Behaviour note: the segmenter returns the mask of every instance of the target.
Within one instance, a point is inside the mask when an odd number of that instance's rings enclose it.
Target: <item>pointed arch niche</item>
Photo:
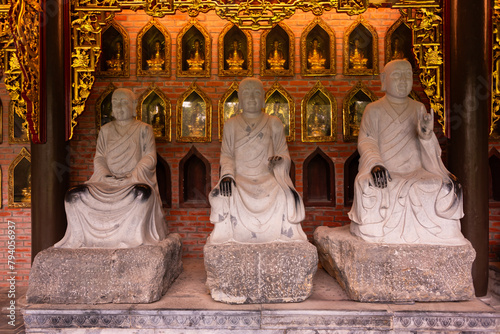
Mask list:
[[[489,160],[490,182],[490,199],[496,201],[500,201],[500,154],[494,147],[490,152]]]
[[[130,45],[129,36],[126,30],[114,20],[103,29],[102,38],[101,37],[102,44],[101,48],[102,52],[96,72],[97,76],[110,77],[130,77]]]
[[[308,156],[304,162],[303,169],[304,204],[309,207],[318,206],[335,206],[335,170],[333,161],[318,147],[315,151]]]
[[[265,103],[265,111],[267,114],[276,116],[281,120],[284,126],[285,134],[288,142],[294,141],[295,137],[295,103],[293,98],[289,92],[278,82],[275,82],[271,88],[266,92]]]
[[[195,19],[191,19],[182,29],[177,36],[177,77],[210,77],[211,61],[211,37],[207,30]],[[199,49],[195,50],[198,43]]]
[[[138,99],[137,110],[137,118],[142,121],[152,126],[156,142],[170,142],[171,138],[171,103],[167,96],[153,83]]]
[[[166,28],[156,19],[152,18],[140,31],[137,37],[137,44],[136,48],[137,52],[137,76],[155,76],[170,77],[171,73],[171,63],[170,59],[171,49],[171,38]]]
[[[378,65],[378,36],[376,30],[365,20],[363,16],[360,15],[356,21],[348,28],[344,34],[343,41],[343,50],[344,65],[343,71],[344,75],[377,75],[379,70]]]
[[[8,173],[8,206],[12,208],[29,207],[31,206],[31,156],[27,149],[23,147],[18,155],[9,166]]]
[[[335,58],[336,56],[336,41],[334,31],[320,18],[318,17],[311,21],[302,33],[300,41],[301,63],[301,73],[305,76],[328,76],[336,74]]]
[[[306,95],[303,99],[301,104],[302,114],[302,125],[301,134],[303,142],[332,142],[336,140],[337,114],[337,103],[335,98],[323,85],[319,80],[315,85]]]
[[[344,165],[344,206],[348,207],[352,205],[354,198],[354,185],[355,179],[358,173],[360,155],[357,149],[346,161]]]
[[[170,168],[167,162],[157,153],[157,161],[156,168],[157,182],[163,208],[170,208],[172,200],[171,173]]]
[[[401,16],[387,31],[385,39],[385,63],[397,59],[407,59],[411,64],[415,71],[416,67],[415,57],[413,51],[413,44],[412,39],[413,33],[411,29],[404,20]]]
[[[272,29],[264,31],[261,36],[261,48],[260,52],[261,72],[262,76],[294,76],[294,61],[295,39],[294,35],[290,28],[283,22],[278,23]],[[274,65],[268,61],[271,56],[272,59],[275,52],[275,44],[277,44],[278,49],[277,53],[277,59],[275,59]],[[278,58],[282,58],[280,62]]]
[[[177,116],[176,120],[177,124],[177,142],[211,142],[211,130],[212,104],[210,98],[201,90],[197,84],[193,82],[190,86],[179,98],[177,102]]]
[[[344,141],[349,142],[356,141],[358,136],[360,123],[366,106],[377,99],[376,95],[360,81],[346,94],[346,95],[343,101],[343,122],[344,120],[343,129]]]
[[[179,197],[180,207],[198,207],[202,208],[209,207],[208,196],[210,189],[210,182],[211,168],[207,159],[193,146],[183,159],[179,163],[180,176],[179,181]]]
[[[253,49],[252,36],[248,30],[243,30],[231,23],[226,25],[220,34],[218,40],[218,52],[219,76],[251,76],[253,73]]]
[[[224,94],[220,100],[219,99],[218,108],[219,141],[222,141],[224,124],[230,118],[240,113],[239,106],[238,92],[239,84],[238,82],[233,82],[229,88]]]
[[[102,126],[108,123],[114,119],[112,116],[112,95],[114,91],[118,88],[111,82],[107,87],[105,91],[100,95],[96,102],[96,108],[95,106],[96,114],[96,130],[97,128],[96,134],[98,134]]]

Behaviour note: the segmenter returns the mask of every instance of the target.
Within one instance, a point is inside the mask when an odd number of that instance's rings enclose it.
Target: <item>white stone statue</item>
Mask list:
[[[136,101],[133,92],[127,89],[116,89],[112,96],[112,114],[115,120],[103,126],[99,133],[94,161],[94,174],[85,184],[70,189],[66,195],[65,203],[68,225],[65,237],[53,247],[72,248],[92,247],[111,248],[128,248],[144,245],[153,245],[164,239],[167,234],[156,178],[156,150],[153,130],[151,126],[135,119]]]
[[[412,100],[408,96],[412,89],[413,73],[410,63],[406,60],[394,60],[387,64],[381,76],[382,90],[386,92],[385,97],[368,105],[362,118],[358,140],[358,150],[360,154],[359,172],[355,180],[355,193],[353,206],[349,214],[351,221],[351,232],[369,242],[396,244],[423,244],[462,245],[467,243],[460,230],[460,219],[463,215],[462,190],[456,178],[444,166],[441,159],[441,150],[437,139],[433,131],[434,121],[433,110],[429,114],[422,103]]]
[[[279,118],[264,113],[265,97],[262,81],[254,78],[247,78],[241,81],[238,92],[239,104],[242,113],[227,120],[224,127],[220,162],[221,166],[221,179],[209,195],[211,210],[210,220],[215,226],[207,243],[237,242],[242,243],[264,243],[276,241],[305,241],[307,238],[300,225],[305,216],[304,206],[301,198],[295,189],[289,175],[291,161],[288,151],[283,125]]]

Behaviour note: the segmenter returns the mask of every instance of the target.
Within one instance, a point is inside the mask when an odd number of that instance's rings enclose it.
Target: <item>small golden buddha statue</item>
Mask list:
[[[350,58],[350,62],[352,66],[353,69],[367,69],[367,65],[368,59],[364,58],[364,54],[362,52],[359,47],[359,40],[355,38],[354,43],[354,48],[351,54]]]
[[[315,71],[316,70],[321,70],[325,69],[325,64],[326,60],[323,56],[322,52],[319,48],[319,43],[318,41],[315,37],[311,43],[312,49],[309,51],[307,60],[308,64],[309,65],[311,70]]]
[[[327,121],[326,116],[324,112],[320,107],[319,103],[314,103],[312,111],[309,117],[308,126],[308,132],[309,136],[316,137],[324,136],[329,135],[327,125]]]
[[[280,44],[278,40],[273,41],[273,50],[269,53],[268,62],[271,70],[283,70],[284,68],[284,64],[286,61],[280,47]]]
[[[148,68],[149,70],[154,71],[161,71],[164,63],[165,62],[162,56],[161,51],[161,45],[159,41],[158,40],[155,44],[155,53],[151,59],[147,60]]]
[[[190,54],[189,59],[187,59],[188,66],[190,71],[201,71],[203,70],[203,66],[205,62],[204,52],[203,51],[200,47],[200,41],[196,38],[193,45],[193,49]]]
[[[115,51],[116,51],[115,55],[111,60],[107,60],[106,62],[108,66],[108,70],[114,72],[119,72],[123,70],[124,65],[123,54],[122,56],[123,49],[122,44],[121,42],[117,42],[115,47]]]
[[[391,60],[400,59],[406,59],[406,58],[403,51],[402,52],[402,47],[401,47],[399,38],[395,38],[394,41],[393,48],[394,50],[391,56]]]
[[[237,40],[233,41],[233,46],[229,53],[228,57],[226,60],[229,66],[229,70],[242,70],[243,68],[242,66],[245,60],[242,52],[240,49],[239,44]]]
[[[161,122],[160,107],[157,105],[155,105],[154,108],[152,121],[152,125],[155,138],[156,137],[162,137],[163,135],[164,127],[162,123]]]
[[[24,202],[30,202],[31,200],[31,175],[29,175],[28,178],[28,183],[27,187],[23,188],[21,191],[22,197],[21,201]]]
[[[193,112],[191,116],[191,120],[192,120],[188,126],[189,132],[189,136],[194,137],[203,137],[205,134],[205,116],[202,111],[201,105],[198,103],[196,103],[193,108]]]

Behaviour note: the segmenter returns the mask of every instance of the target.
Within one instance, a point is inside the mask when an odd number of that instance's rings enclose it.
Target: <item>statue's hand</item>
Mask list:
[[[388,171],[385,167],[378,165],[372,168],[371,172],[374,182],[375,186],[379,188],[386,188],[387,186],[388,181],[392,181],[392,179]]]
[[[224,196],[231,196],[232,194],[232,183],[234,182],[232,178],[228,177],[224,177],[221,181],[219,185],[220,193]]]
[[[283,158],[280,156],[273,156],[268,159],[269,163],[269,167],[271,170],[277,165],[283,161]]]
[[[418,123],[418,132],[421,137],[425,139],[429,139],[431,136],[433,132],[434,122],[434,111],[431,107],[430,113],[427,113],[424,106],[422,106],[422,108],[419,114]]]

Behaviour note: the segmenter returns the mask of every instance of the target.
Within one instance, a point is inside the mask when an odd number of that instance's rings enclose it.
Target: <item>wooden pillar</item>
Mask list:
[[[32,187],[32,260],[38,252],[51,246],[63,237],[66,227],[66,217],[64,207],[64,196],[68,187],[69,177],[69,142],[65,141],[65,111],[67,103],[66,98],[65,75],[65,68],[64,51],[67,44],[64,39],[64,4],[65,0],[58,0],[49,2],[42,2],[45,7],[50,3],[50,8],[45,8],[41,24],[41,108],[45,108],[47,133],[46,144],[31,144]]]
[[[491,30],[490,26],[491,10],[491,0],[464,1],[460,0],[445,1],[449,6],[449,57],[450,62],[449,85],[450,95],[449,106],[449,125],[450,135],[449,158],[450,171],[457,176],[463,187],[464,193],[464,208],[465,216],[461,221],[463,234],[472,244],[477,253],[472,272],[477,297],[487,294],[488,272],[489,231],[488,192],[488,140],[491,99],[490,85],[491,79],[490,59],[491,55]]]

